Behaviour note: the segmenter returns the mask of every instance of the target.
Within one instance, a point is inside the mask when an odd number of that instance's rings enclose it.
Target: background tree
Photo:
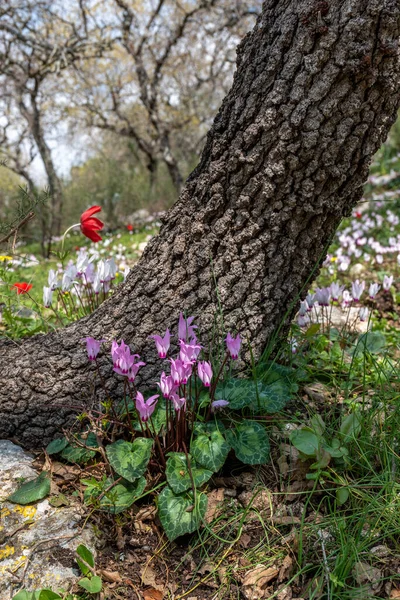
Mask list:
[[[96,25],[96,36],[91,37],[92,20],[85,1],[70,3],[66,6],[62,1],[38,0],[5,0],[0,9],[0,89],[2,93],[2,101],[7,105],[8,115],[12,115],[18,124],[22,121],[25,125],[16,127],[17,132],[22,130],[26,139],[33,140],[40,156],[46,173],[51,200],[48,235],[60,235],[63,198],[61,181],[56,169],[46,134],[48,113],[49,94],[48,83],[50,79],[77,62],[100,55],[107,45],[106,39],[97,38],[106,28]],[[24,177],[30,186],[29,175],[25,169]],[[16,164],[15,157],[10,164],[10,168]]]
[[[288,320],[313,276],[342,217],[359,201],[372,156],[381,145],[395,119],[400,102],[400,63],[399,58],[400,6],[397,0],[356,0],[323,2],[288,0],[265,0],[262,14],[251,34],[246,36],[238,49],[237,69],[232,86],[210,130],[199,165],[190,176],[178,202],[170,209],[159,234],[147,247],[142,259],[113,297],[90,316],[61,331],[27,340],[20,344],[1,342],[0,355],[4,357],[0,379],[0,431],[3,436],[13,436],[28,444],[43,444],[58,431],[77,404],[93,402],[87,376],[91,369],[80,340],[86,335],[109,340],[122,337],[146,358],[147,366],[143,371],[144,382],[154,382],[158,370],[148,335],[175,328],[180,309],[197,316],[202,340],[213,331],[215,314],[220,306],[226,329],[239,329],[257,359],[269,341]],[[101,369],[111,395],[119,394],[108,356],[102,358]]]
[[[194,0],[183,2],[160,0],[137,2],[130,0],[109,0],[107,6],[101,5],[101,11],[107,10],[112,23],[114,45],[112,53],[102,59],[86,63],[74,73],[68,111],[78,122],[83,120],[88,128],[95,127],[128,139],[143,158],[149,173],[151,191],[155,188],[159,162],[166,167],[176,192],[180,192],[188,164],[193,154],[198,155],[199,144],[230,85],[236,45],[253,23],[261,2],[257,0],[250,5],[242,0]]]

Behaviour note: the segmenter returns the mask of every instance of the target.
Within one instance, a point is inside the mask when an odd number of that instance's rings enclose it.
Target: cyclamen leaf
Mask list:
[[[122,476],[128,481],[132,483],[145,472],[148,463],[150,459],[153,443],[152,439],[140,437],[135,439],[133,443],[120,440],[110,445],[106,449],[106,453],[111,465],[118,475]]]
[[[90,450],[89,448],[97,448],[98,444],[96,436],[91,432],[86,437],[82,436],[78,436],[78,441],[85,445],[87,448],[86,448],[76,445],[72,442],[63,449],[60,456],[65,460],[71,463],[84,464],[94,457],[96,453],[95,450]]]
[[[46,452],[50,455],[60,453],[68,444],[69,443],[66,437],[62,437],[54,440],[48,444],[46,448]]]
[[[161,523],[169,540],[172,541],[178,537],[195,531],[199,526],[206,513],[208,500],[206,495],[199,492],[196,495],[196,506],[193,493],[189,492],[180,495],[176,495],[169,486],[166,486],[158,497],[158,512]]]
[[[126,481],[124,481],[116,485],[100,499],[100,508],[112,514],[118,514],[129,508],[142,494],[146,486],[146,480],[144,477],[140,477],[133,483]],[[111,480],[106,480],[105,489],[111,484]]]
[[[183,453],[179,453],[171,452],[167,461],[166,468],[166,477],[169,485],[172,489],[174,493],[179,494],[193,487],[188,467],[187,456]],[[194,460],[191,460],[189,455],[190,464],[190,468],[194,484],[196,488],[200,487],[210,479],[214,472],[197,465]]]
[[[269,458],[270,452],[269,438],[263,425],[254,421],[245,420],[234,429],[226,430],[226,436],[228,441],[231,445],[238,459],[244,463],[252,465],[259,464],[265,464]]]
[[[257,398],[252,402],[250,407],[255,411],[260,410],[262,413],[273,414],[283,409],[290,398],[290,390],[289,386],[284,379],[278,379],[270,384],[258,384],[258,400]]]
[[[45,498],[50,492],[51,483],[47,472],[43,471],[38,477],[28,482],[22,484],[8,499],[10,502],[23,505],[31,504]]]
[[[223,399],[229,401],[229,409],[234,410],[238,410],[248,406],[256,400],[256,389],[254,381],[243,379],[232,378],[225,381],[219,382],[216,387],[215,396],[216,399]]]
[[[206,433],[199,434],[194,441],[192,441],[190,449],[191,454],[198,464],[216,473],[223,465],[230,450],[230,446],[223,436],[217,429],[208,434]]]

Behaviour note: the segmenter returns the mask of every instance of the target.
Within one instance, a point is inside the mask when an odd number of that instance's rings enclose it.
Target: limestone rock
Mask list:
[[[82,543],[95,552],[95,536],[92,528],[87,525],[81,533],[79,525],[82,517],[82,509],[78,503],[65,507],[58,508],[51,506],[46,499],[32,505],[24,506],[8,502],[6,498],[17,489],[22,479],[27,480],[37,477],[38,473],[32,466],[34,457],[10,441],[0,440],[0,600],[10,600],[21,587],[31,590],[49,587],[56,591],[60,587],[67,589],[78,580],[79,574],[74,558],[74,553],[78,545]]]

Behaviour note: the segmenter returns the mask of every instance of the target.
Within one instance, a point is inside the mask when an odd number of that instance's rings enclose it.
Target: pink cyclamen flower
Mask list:
[[[131,354],[129,346],[125,344],[122,339],[119,347],[116,341],[112,342],[111,352],[114,366],[113,369],[117,374],[124,375],[129,375],[132,381],[133,381],[139,367],[144,365],[144,363],[137,363],[137,367],[136,372],[134,367],[136,358],[140,358],[138,354]]]
[[[229,405],[229,401],[227,401],[222,399],[220,400],[216,400],[211,403],[211,411],[213,412],[218,409],[221,409]]]
[[[384,277],[383,284],[383,288],[385,291],[389,291],[392,285],[394,277],[385,275]]]
[[[236,338],[233,338],[229,332],[226,337],[225,340],[227,348],[227,349],[230,355],[233,360],[237,360],[239,355],[241,343],[240,334],[237,334]]]
[[[184,362],[188,363],[194,361],[194,363],[197,359],[202,347],[201,345],[197,343],[197,339],[194,337],[188,344],[181,340],[179,341],[180,345],[180,359]]]
[[[180,398],[179,397],[177,393],[173,393],[172,395],[171,393],[171,399],[173,403],[175,411],[177,412],[179,411],[186,406],[186,400],[184,397]]]
[[[317,288],[316,291],[315,295],[315,299],[318,303],[321,306],[325,306],[325,307],[329,306],[331,294],[330,288],[328,287],[324,287],[326,288]]]
[[[132,365],[129,370],[127,375],[128,377],[128,381],[132,383],[133,383],[139,370],[141,367],[146,365],[147,364],[139,360],[139,362],[132,364]],[[136,357],[139,355],[134,355],[132,356]]]
[[[175,386],[183,385],[187,384],[188,380],[192,373],[192,363],[187,363],[179,359],[173,360],[175,359],[170,359],[171,365],[171,375],[173,379]]]
[[[178,326],[178,336],[179,340],[186,342],[188,338],[192,338],[195,334],[194,330],[198,327],[192,324],[194,320],[194,317],[189,317],[185,319],[181,311]]]
[[[86,348],[88,355],[89,360],[93,361],[94,360],[95,360],[99,352],[101,345],[101,344],[105,342],[105,340],[95,340],[95,339],[91,337],[87,337],[82,340],[86,342]]]
[[[171,335],[169,331],[169,329],[167,329],[163,338],[159,335],[153,335],[149,337],[153,339],[154,339],[159,358],[164,359],[166,358],[170,345],[170,339]]]
[[[176,387],[174,383],[173,377],[170,375],[166,376],[165,372],[162,372],[159,383],[157,383],[162,393],[164,398],[168,399],[173,392],[175,391]]]
[[[369,295],[370,299],[374,299],[376,295],[380,289],[381,286],[377,283],[371,283],[369,289]]]
[[[352,283],[352,293],[353,299],[356,303],[357,302],[359,301],[361,297],[365,287],[365,283],[364,281],[360,283],[358,279],[356,281]]]
[[[359,318],[361,322],[363,322],[367,320],[369,312],[367,307],[361,307],[359,311]]]
[[[201,380],[206,387],[210,387],[213,374],[212,369],[210,362],[204,361],[205,362],[199,361],[198,366],[198,375]]]
[[[174,360],[173,358],[169,359],[171,364],[171,376],[173,380],[175,386],[178,386],[182,384],[185,377],[185,364],[182,360],[178,359]]]
[[[160,395],[154,395],[150,397],[145,402],[143,395],[138,391],[136,395],[136,410],[138,411],[140,418],[142,422],[146,422],[150,418],[154,411],[156,407],[157,401]]]

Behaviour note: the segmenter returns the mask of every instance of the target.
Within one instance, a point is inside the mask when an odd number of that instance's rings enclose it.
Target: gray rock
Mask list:
[[[78,545],[82,543],[95,552],[95,536],[92,528],[87,525],[82,532],[79,525],[83,514],[82,507],[77,503],[64,507],[58,508],[51,506],[46,499],[32,505],[24,506],[8,502],[6,498],[16,490],[22,478],[28,480],[37,477],[38,473],[32,466],[34,457],[10,441],[0,441],[0,600],[11,600],[20,588],[32,590],[48,587],[56,590],[60,588],[69,589],[77,580],[79,576],[74,557],[74,553]]]

